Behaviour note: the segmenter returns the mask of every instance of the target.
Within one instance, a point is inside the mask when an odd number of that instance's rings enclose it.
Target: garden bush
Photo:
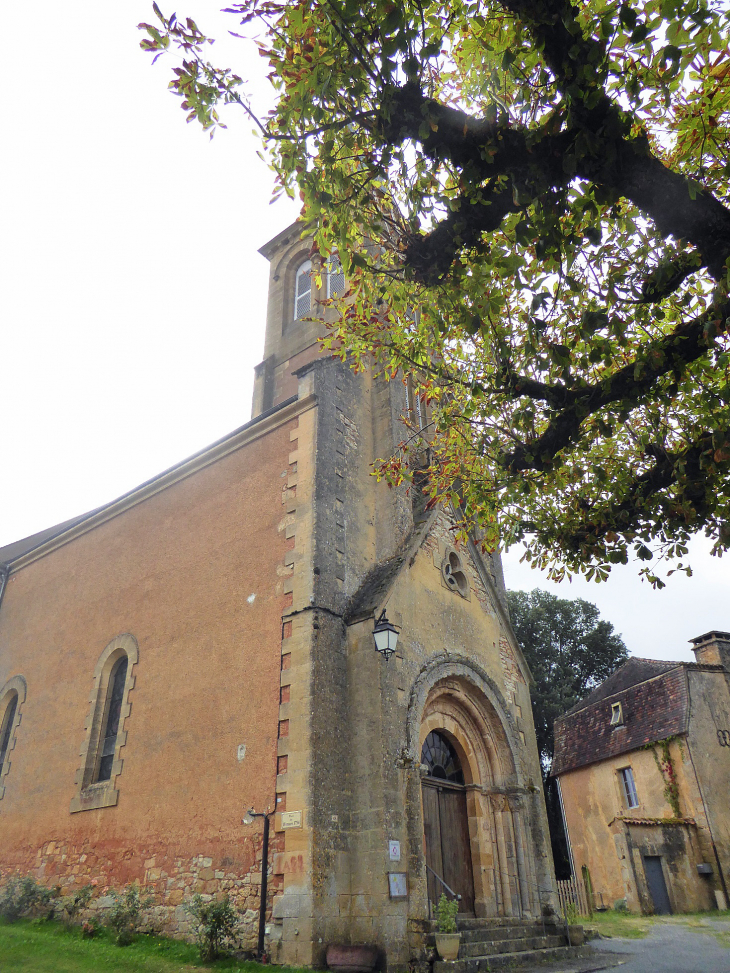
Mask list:
[[[116,943],[121,946],[129,945],[133,940],[140,927],[143,910],[149,907],[152,903],[152,899],[148,897],[141,899],[139,885],[133,884],[127,886],[123,891],[113,893],[114,901],[107,916],[107,923],[111,928]]]
[[[202,961],[212,961],[223,955],[223,948],[226,943],[235,944],[234,935],[238,922],[238,915],[227,895],[220,899],[205,902],[198,893],[187,908],[188,913],[197,921],[196,940]]]
[[[0,917],[9,922],[13,922],[24,916],[53,911],[52,901],[57,895],[57,890],[51,890],[37,882],[32,876],[12,876],[0,890]]]

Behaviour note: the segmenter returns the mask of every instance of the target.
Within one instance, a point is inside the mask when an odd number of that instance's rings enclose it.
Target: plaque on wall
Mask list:
[[[281,829],[302,828],[302,811],[289,811],[281,813]]]
[[[390,899],[402,899],[407,898],[407,877],[406,873],[388,872],[389,890]]]

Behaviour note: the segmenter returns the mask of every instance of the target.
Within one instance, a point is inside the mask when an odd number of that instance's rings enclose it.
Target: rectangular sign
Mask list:
[[[407,878],[406,873],[400,873],[388,872],[389,890],[390,899],[396,899],[407,898]]]
[[[302,811],[288,811],[281,813],[281,829],[302,828]]]

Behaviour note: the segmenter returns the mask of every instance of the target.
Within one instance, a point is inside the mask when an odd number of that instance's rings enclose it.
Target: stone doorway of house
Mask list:
[[[421,763],[428,771],[422,782],[423,812],[428,891],[428,897],[433,910],[445,890],[438,877],[454,892],[461,896],[459,914],[474,915],[474,885],[464,776],[458,755],[445,734],[438,731],[431,731],[424,742],[421,755]]]

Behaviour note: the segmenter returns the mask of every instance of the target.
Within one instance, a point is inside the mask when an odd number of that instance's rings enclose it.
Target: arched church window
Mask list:
[[[100,782],[110,780],[115,753],[125,686],[128,664],[127,656],[125,655],[118,659],[114,666],[110,677],[108,705],[106,714],[98,772],[96,780]]]
[[[327,288],[327,298],[331,298],[343,293],[345,289],[345,277],[343,269],[337,254],[333,254],[328,258],[326,266]]]
[[[27,687],[24,677],[18,675],[13,677],[0,687],[0,799],[4,797],[5,789],[4,783],[11,768],[11,754],[16,744],[16,733],[21,720],[21,711],[27,695]]]
[[[138,645],[133,635],[125,634],[116,637],[106,646],[97,662],[94,673],[94,685],[87,717],[84,743],[81,750],[81,762],[76,775],[76,793],[71,802],[71,813],[116,805],[118,801],[118,781],[125,761],[122,756],[129,732],[123,728],[131,710],[129,694],[135,683],[134,668],[138,660]]]
[[[299,319],[310,313],[312,306],[312,265],[311,260],[307,260],[300,265],[296,272],[295,295],[295,318]]]
[[[1,720],[0,727],[0,778],[2,775],[14,728],[18,701],[18,692],[12,691],[0,705],[0,713],[4,709]]]
[[[428,776],[458,784],[464,784],[465,782],[459,758],[455,750],[446,736],[436,731],[431,731],[426,738],[422,748],[421,761],[428,769]]]

